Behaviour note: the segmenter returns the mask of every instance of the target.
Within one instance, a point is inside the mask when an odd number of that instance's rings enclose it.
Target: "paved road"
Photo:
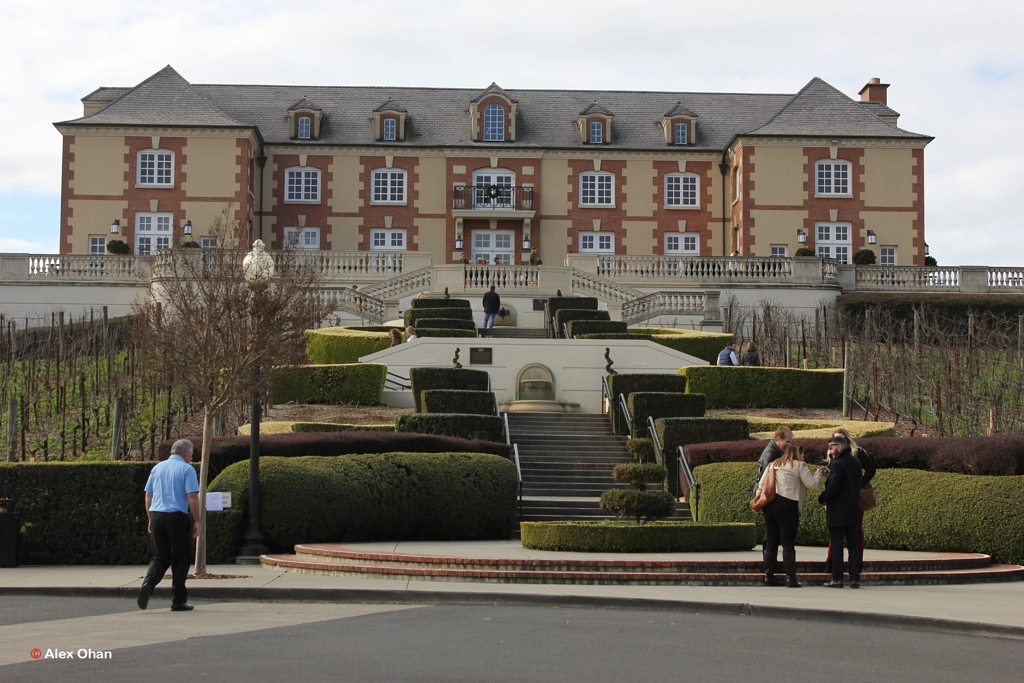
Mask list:
[[[5,597],[0,612],[0,682],[64,681],[137,683],[142,680],[205,680],[213,682],[304,681],[516,681],[616,681],[693,679],[702,681],[785,680],[928,681],[1020,681],[1024,642],[832,623],[662,611],[494,606],[424,606],[293,603],[197,603],[192,613],[170,613],[164,601],[154,600],[144,613],[130,600],[93,598]],[[79,649],[111,654],[109,659],[79,659]],[[72,652],[71,660],[45,658],[46,650]],[[45,657],[34,661],[29,654],[38,647]]]

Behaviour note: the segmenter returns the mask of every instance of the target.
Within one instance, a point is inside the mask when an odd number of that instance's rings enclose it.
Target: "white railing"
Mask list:
[[[988,270],[988,286],[990,290],[1009,291],[1019,291],[1024,290],[1024,268],[996,267],[990,267]]]
[[[705,297],[703,292],[657,292],[622,304],[622,320],[628,324],[645,320],[662,315],[703,315],[705,311]]]
[[[466,265],[464,268],[465,290],[487,290],[492,284],[498,289],[523,289],[540,286],[541,269],[537,266],[521,265]]]
[[[385,322],[385,305],[383,301],[351,288],[324,287],[319,291],[322,300],[332,303],[335,310],[343,310],[354,314],[371,322],[380,323]]]
[[[134,279],[150,276],[152,257],[123,255],[29,255],[28,260],[28,278],[100,279]]]
[[[958,267],[902,266],[857,266],[855,271],[856,283],[856,290],[861,291],[875,290],[882,291],[958,291],[960,286],[960,271]]]
[[[598,276],[573,268],[572,273],[572,285],[574,293],[589,294],[603,301],[622,304],[643,297],[643,292],[619,284]]]
[[[401,252],[321,252],[324,266],[323,273],[325,278],[330,279],[355,275],[399,275],[403,273],[403,267],[405,260],[405,253]]]
[[[599,257],[597,274],[604,277],[632,280],[657,280],[672,278],[701,281],[764,282],[786,282],[792,279],[792,260],[788,258],[768,257],[698,257],[664,256],[616,256]]]
[[[384,300],[395,300],[409,294],[426,291],[430,289],[433,278],[433,267],[425,267],[412,272],[406,273],[367,287],[363,290],[365,294]]]

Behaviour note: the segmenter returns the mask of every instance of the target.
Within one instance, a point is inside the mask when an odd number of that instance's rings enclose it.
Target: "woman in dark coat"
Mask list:
[[[742,354],[741,363],[744,366],[760,366],[761,363],[758,351],[756,346],[752,341],[748,341]]]

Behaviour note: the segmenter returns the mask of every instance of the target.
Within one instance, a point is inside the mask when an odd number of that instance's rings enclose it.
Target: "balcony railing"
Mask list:
[[[28,277],[33,279],[38,278],[88,279],[135,279],[149,276],[152,257],[146,256],[96,255],[29,255],[28,260]]]
[[[856,291],[959,291],[961,284],[961,273],[959,267],[946,267],[878,265],[874,266],[857,266],[855,273]]]
[[[792,260],[787,258],[763,257],[651,256],[616,256],[599,256],[597,274],[604,277],[632,280],[657,280],[667,278],[675,278],[699,281],[776,282],[789,282],[792,278]],[[834,264],[832,275],[834,279]]]
[[[534,187],[517,187],[498,185],[483,185],[469,186],[461,185],[454,188],[453,209],[460,210],[501,211],[534,211]]]

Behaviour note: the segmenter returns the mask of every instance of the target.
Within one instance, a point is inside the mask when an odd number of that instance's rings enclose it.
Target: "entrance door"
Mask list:
[[[514,255],[513,244],[514,232],[510,230],[473,230],[472,235],[473,243],[472,258],[474,263],[482,257],[488,264],[492,264],[496,255],[503,265],[511,265],[514,261]]]
[[[514,208],[513,191],[514,175],[503,172],[481,171],[474,174],[474,209],[505,209]]]

